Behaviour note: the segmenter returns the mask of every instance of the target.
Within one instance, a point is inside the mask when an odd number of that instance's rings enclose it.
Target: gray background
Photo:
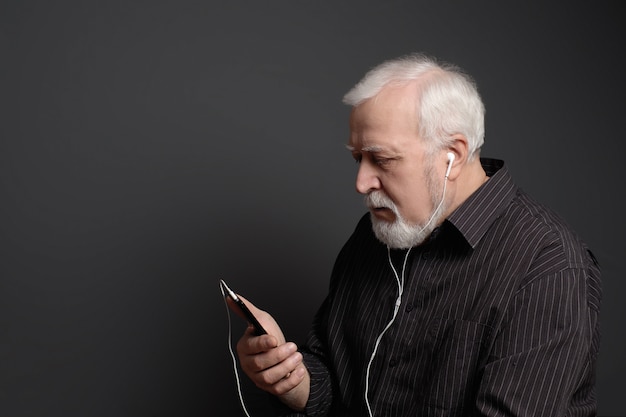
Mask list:
[[[341,104],[341,97],[372,65],[407,52],[422,51],[459,64],[476,78],[487,107],[485,156],[504,158],[519,185],[559,212],[592,247],[604,268],[603,337],[598,376],[600,415],[626,415],[623,399],[626,368],[624,326],[624,201],[623,197],[624,115],[624,16],[620,2],[516,2],[409,2],[189,1],[67,2],[2,0],[0,12],[0,416],[173,416],[242,415],[229,355],[227,315],[218,287],[219,278],[275,315],[291,340],[303,341],[313,313],[323,298],[334,258],[364,210],[353,184],[356,169],[346,149],[348,108]],[[261,399],[244,381],[247,400],[258,416],[265,414]],[[244,323],[233,320],[234,340],[240,335]]]

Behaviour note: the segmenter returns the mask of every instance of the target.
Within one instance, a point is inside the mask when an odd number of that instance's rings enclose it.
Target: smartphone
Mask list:
[[[241,299],[237,295],[237,294],[228,287],[224,280],[220,280],[220,283],[223,289],[225,296],[229,297],[235,302],[238,307],[242,312],[248,321],[248,322],[252,324],[255,330],[254,334],[258,336],[260,335],[267,334],[266,330],[263,328],[256,318]]]

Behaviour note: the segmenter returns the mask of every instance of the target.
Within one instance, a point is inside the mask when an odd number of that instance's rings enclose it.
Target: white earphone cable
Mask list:
[[[240,381],[239,374],[237,368],[237,361],[234,353],[232,347],[232,326],[231,322],[230,311],[226,302],[225,294],[223,288],[220,286],[226,309],[228,320],[228,347],[230,355],[232,359],[233,368],[237,387],[238,395],[241,405],[246,416],[251,417],[250,416],[244,402]]]
[[[411,248],[408,249],[404,259],[400,279],[391,259],[390,248],[387,246],[388,259],[398,285],[398,296],[395,303],[393,315],[391,319],[383,330],[379,335],[376,340],[374,348],[366,369],[365,392],[365,400],[369,416],[373,417],[372,410],[369,401],[369,379],[370,369],[383,336],[391,326],[395,320],[402,301],[402,296],[404,289],[404,282],[406,265]]]

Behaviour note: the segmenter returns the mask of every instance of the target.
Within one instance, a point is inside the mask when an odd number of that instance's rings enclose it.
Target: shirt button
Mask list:
[[[393,368],[394,367],[398,364],[397,363],[396,359],[391,358],[389,362],[389,366]]]
[[[425,260],[428,260],[430,257],[430,253],[431,252],[427,251],[422,254],[422,258]]]
[[[414,304],[412,303],[408,303],[405,308],[405,310],[407,313],[412,311],[414,308]]]

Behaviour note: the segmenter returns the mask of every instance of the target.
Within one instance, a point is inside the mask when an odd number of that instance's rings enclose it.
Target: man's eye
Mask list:
[[[374,161],[377,165],[381,166],[385,166],[389,164],[392,160],[391,158],[375,158]]]
[[[353,155],[354,160],[357,164],[361,163],[362,159],[362,156],[360,155]]]

